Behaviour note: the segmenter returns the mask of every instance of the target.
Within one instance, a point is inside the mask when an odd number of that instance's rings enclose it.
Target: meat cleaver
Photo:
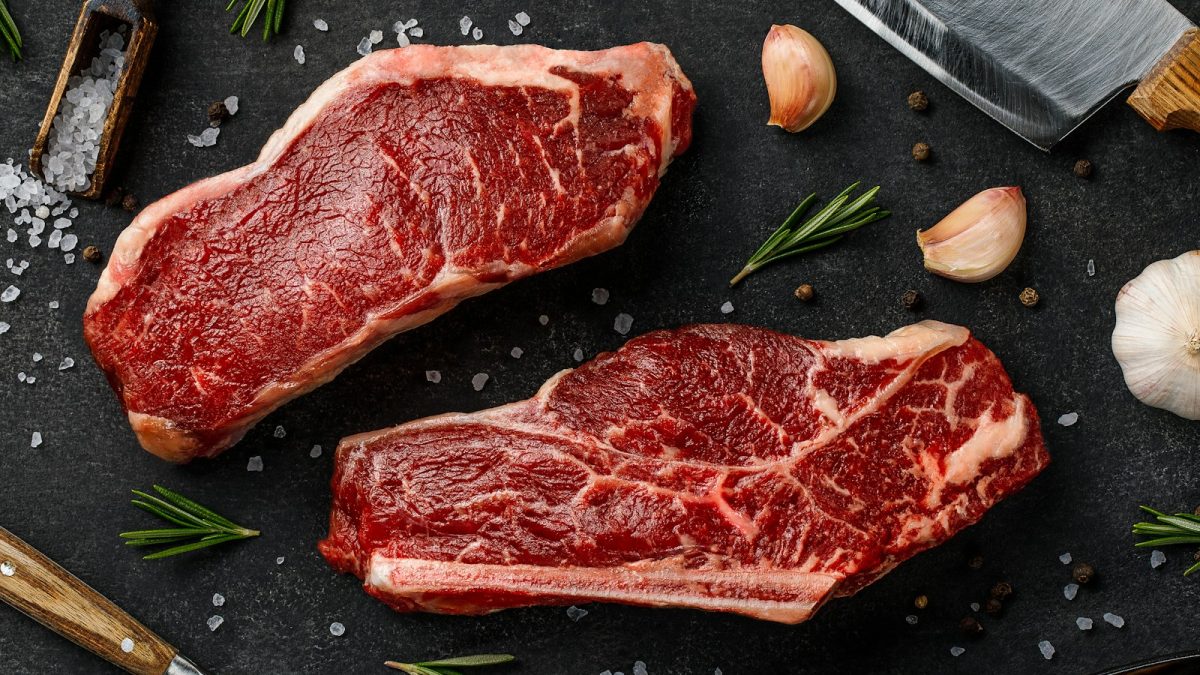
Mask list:
[[[1200,131],[1200,30],[1165,0],[836,0],[841,6],[939,80],[1004,125],[1043,150],[1047,150],[1131,84],[1139,84],[1127,102],[1159,131],[1181,127]]]

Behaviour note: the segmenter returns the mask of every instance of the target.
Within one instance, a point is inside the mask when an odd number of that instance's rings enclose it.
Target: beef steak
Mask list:
[[[808,341],[762,329],[732,325],[704,325],[651,333],[548,381],[534,398],[478,413],[444,415],[345,439],[338,449],[330,532],[319,548],[333,567],[362,577],[367,591],[397,609],[474,615],[519,606],[600,601],[727,611],[780,622],[806,621],[829,597],[853,594],[920,550],[934,546],[979,519],[989,507],[1029,482],[1048,462],[1035,408],[1026,396],[1016,393],[996,356],[959,326],[924,321],[880,337],[831,342]]]
[[[279,405],[328,381],[387,338],[431,320],[460,302],[513,281],[620,245],[654,194],[668,163],[690,143],[694,92],[666,46],[644,43],[593,52],[558,51],[535,46],[412,47],[375,53],[331,78],[272,136],[255,163],[182,189],[146,208],[122,234],[86,310],[85,338],[119,396],[143,447],[175,462],[218,454]]]

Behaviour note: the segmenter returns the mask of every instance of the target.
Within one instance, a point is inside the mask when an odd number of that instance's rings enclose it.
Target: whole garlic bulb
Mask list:
[[[1200,251],[1190,251],[1176,258],[1154,262],[1121,289],[1116,300],[1116,324],[1112,337],[1112,350],[1122,369],[1127,387],[1143,403],[1165,409],[1187,419],[1200,419]]]
[[[924,264],[927,270],[944,277],[963,282],[981,282],[993,278],[1005,269],[1015,258],[1022,244],[1026,229],[1026,202],[1019,187],[1000,187],[983,191],[962,204],[930,229],[917,232],[917,240],[924,256]]]
[[[762,52],[762,67],[770,101],[771,113],[768,125],[779,126],[790,132],[798,132],[812,125],[828,110],[834,99],[837,87],[837,78],[831,58],[819,41],[809,33],[793,25],[773,25],[764,42]]]

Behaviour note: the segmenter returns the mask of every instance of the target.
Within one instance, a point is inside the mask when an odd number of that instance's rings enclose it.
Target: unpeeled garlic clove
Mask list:
[[[836,94],[837,82],[835,70],[829,54],[816,38],[806,31],[791,25],[773,25],[763,44],[762,65],[771,107],[771,114],[768,124],[778,126],[790,132],[798,132],[810,126],[828,110]]]
[[[930,229],[917,232],[917,241],[924,255],[924,267],[931,272],[953,280],[970,283],[986,281],[998,275],[1015,259],[1024,238],[1026,227],[1026,203],[1019,187],[1001,187],[983,191],[962,204]]]

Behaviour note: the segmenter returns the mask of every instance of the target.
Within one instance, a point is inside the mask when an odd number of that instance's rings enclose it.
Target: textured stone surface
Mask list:
[[[648,38],[670,46],[699,93],[694,147],[676,162],[629,243],[616,251],[494,293],[381,347],[330,385],[278,411],[222,458],[180,469],[142,453],[80,337],[80,316],[99,269],[0,242],[0,256],[30,259],[19,301],[0,308],[0,319],[13,326],[0,340],[0,524],[29,540],[217,673],[381,672],[383,659],[508,650],[522,656],[522,673],[627,672],[641,659],[651,673],[842,672],[1022,672],[1050,667],[1081,673],[1195,645],[1186,617],[1200,602],[1200,584],[1179,576],[1192,552],[1168,549],[1168,563],[1154,571],[1128,535],[1139,503],[1190,511],[1200,500],[1200,466],[1194,461],[1200,426],[1138,404],[1125,389],[1108,345],[1115,292],[1148,263],[1197,247],[1197,135],[1158,134],[1121,103],[1113,103],[1050,155],[1035,150],[938,84],[831,3],[671,2],[454,3],[443,0],[397,5],[373,0],[359,3],[294,3],[282,37],[269,44],[230,37],[220,3],[158,2],[164,26],[126,145],[124,183],[146,203],[194,180],[245,164],[311,89],[353,59],[358,39],[411,14],[419,18],[429,41],[464,43],[457,20],[468,12],[491,41],[594,49]],[[611,327],[618,312],[634,317],[632,334],[694,321],[736,321],[824,339],[887,332],[918,317],[967,324],[1003,360],[1017,388],[1030,394],[1047,420],[1078,411],[1077,425],[1044,427],[1053,462],[1042,476],[950,543],[918,556],[852,599],[832,602],[815,620],[796,628],[698,612],[592,605],[577,623],[561,608],[517,610],[483,618],[398,615],[362,593],[354,577],[333,575],[314,549],[326,529],[331,452],[309,458],[313,443],[331,448],[341,436],[450,410],[473,410],[528,397],[581,348],[588,357],[624,341]],[[1031,205],[1027,246],[1009,271],[986,284],[963,287],[924,273],[912,234],[984,187],[1020,183]],[[809,190],[829,196],[857,178],[884,185],[882,200],[897,214],[827,251],[773,267],[730,292],[725,283],[762,239]],[[840,69],[839,97],[824,119],[797,137],[766,127],[767,105],[759,70],[760,41],[773,21],[800,24],[823,40]],[[128,489],[158,483],[182,490],[266,531],[260,540],[179,560],[142,562],[115,537],[118,531],[155,522],[126,505]],[[26,62],[0,64],[6,121],[0,128],[0,155],[22,156],[36,133],[78,4],[10,2],[26,37]],[[116,672],[9,609],[0,607],[0,672]],[[959,620],[1001,578],[1016,587],[1002,617],[979,616],[988,632],[955,660]],[[83,203],[76,234],[107,252],[129,215]],[[242,108],[212,148],[193,148],[185,139],[206,125],[205,106],[232,93],[241,97]],[[1060,595],[1071,571],[1056,560],[1065,550],[1096,567],[1098,578],[1069,603]],[[220,631],[206,628],[215,591],[227,597]],[[505,21],[524,8],[533,20],[520,39],[508,33]],[[898,297],[912,287],[926,298],[916,317],[902,309]],[[910,112],[904,100],[914,88],[930,94],[928,113]],[[917,140],[934,147],[936,161],[915,164],[908,153]],[[1075,178],[1070,167],[1083,156],[1097,167],[1090,182]],[[815,284],[818,299],[800,304],[790,293],[802,281]],[[1016,299],[1025,286],[1037,287],[1043,301],[1032,311]],[[915,626],[904,622],[921,592],[931,600]],[[1179,0],[1178,8],[1200,21],[1200,0]],[[1127,619],[1120,631],[1098,620],[1107,611]],[[1036,645],[1051,641],[1058,652],[1047,666]],[[596,286],[612,291],[604,307],[589,301]],[[248,457],[264,456],[263,473],[245,472]],[[63,354],[77,359],[74,370],[52,371]],[[968,551],[984,554],[982,570],[967,568]],[[492,376],[480,393],[469,382],[480,371]],[[294,44],[305,44],[306,66],[291,60]],[[39,376],[34,387],[16,381],[19,369]],[[1073,625],[1079,615],[1097,620],[1089,633]],[[330,22],[328,34],[311,28],[317,15]],[[28,448],[34,429],[46,438],[41,448]],[[424,380],[433,368],[444,374],[437,386]],[[329,634],[335,620],[347,628],[340,638]]]

